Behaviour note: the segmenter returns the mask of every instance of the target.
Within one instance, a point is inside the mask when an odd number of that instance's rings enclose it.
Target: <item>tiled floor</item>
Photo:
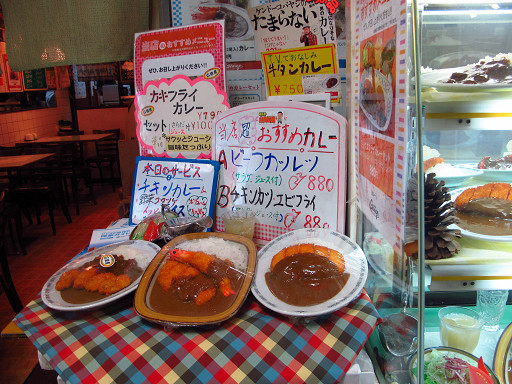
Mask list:
[[[53,236],[48,216],[43,214],[41,224],[34,223],[30,226],[24,218],[24,239],[27,255],[12,254],[8,257],[12,276],[19,295],[23,304],[27,304],[38,294],[48,278],[88,244],[93,230],[107,227],[114,220],[118,219],[118,208],[120,201],[119,192],[113,192],[111,186],[95,186],[97,205],[85,200],[80,205],[81,213],[79,217],[75,215],[74,209],[70,209],[72,217],[72,223],[68,224],[60,210],[55,208],[55,216],[57,227],[57,235]],[[0,383],[16,384],[25,382],[30,373],[37,364],[37,355],[35,347],[28,339],[0,339]],[[0,325],[2,330],[15,316],[3,292],[0,296]]]

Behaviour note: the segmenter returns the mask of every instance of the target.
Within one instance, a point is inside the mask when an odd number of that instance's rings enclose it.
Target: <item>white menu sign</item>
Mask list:
[[[330,228],[343,233],[345,228],[346,182],[346,120],[340,115],[328,109],[307,103],[287,101],[267,101],[247,104],[232,108],[220,114],[215,121],[212,159],[220,161],[219,182],[216,201],[217,218],[236,207],[254,212],[256,216],[255,241],[263,244],[288,231],[301,228]],[[224,230],[222,221],[217,219],[217,230]]]

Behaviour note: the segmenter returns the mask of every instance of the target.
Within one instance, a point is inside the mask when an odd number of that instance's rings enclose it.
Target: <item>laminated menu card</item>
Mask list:
[[[155,157],[148,157],[138,156],[136,160],[130,214],[130,225],[139,223],[147,217],[161,212],[163,204],[181,216],[196,218],[202,218],[208,216],[213,217],[214,201],[216,193],[219,165],[216,161],[193,159],[174,159]]]

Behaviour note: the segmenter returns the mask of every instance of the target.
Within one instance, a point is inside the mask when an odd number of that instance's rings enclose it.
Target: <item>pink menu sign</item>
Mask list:
[[[135,106],[135,116],[137,123],[137,132],[142,154],[165,157],[184,158],[211,158],[212,122],[217,114],[229,108],[226,91],[224,28],[224,20],[188,26],[158,30],[136,34],[134,46],[134,72],[136,91]]]

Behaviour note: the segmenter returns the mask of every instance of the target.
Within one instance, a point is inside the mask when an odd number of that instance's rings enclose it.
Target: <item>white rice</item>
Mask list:
[[[248,255],[248,250],[243,244],[225,240],[217,237],[212,237],[208,238],[191,240],[180,243],[176,248],[177,248],[189,251],[203,252],[217,257],[224,260],[229,260],[234,264],[235,268],[243,270],[247,269]]]
[[[435,149],[425,145],[423,145],[423,160],[425,161],[431,158],[438,157],[440,157],[440,155],[439,151]]]
[[[464,169],[460,168],[457,168],[449,164],[445,163],[440,163],[428,169],[425,173],[435,173],[436,177],[440,178],[454,176],[463,176],[467,175],[468,171]]]
[[[111,250],[110,250],[109,254],[113,254],[121,256],[122,255],[126,259],[137,259],[137,255],[141,252],[128,245],[121,245],[117,247]]]

